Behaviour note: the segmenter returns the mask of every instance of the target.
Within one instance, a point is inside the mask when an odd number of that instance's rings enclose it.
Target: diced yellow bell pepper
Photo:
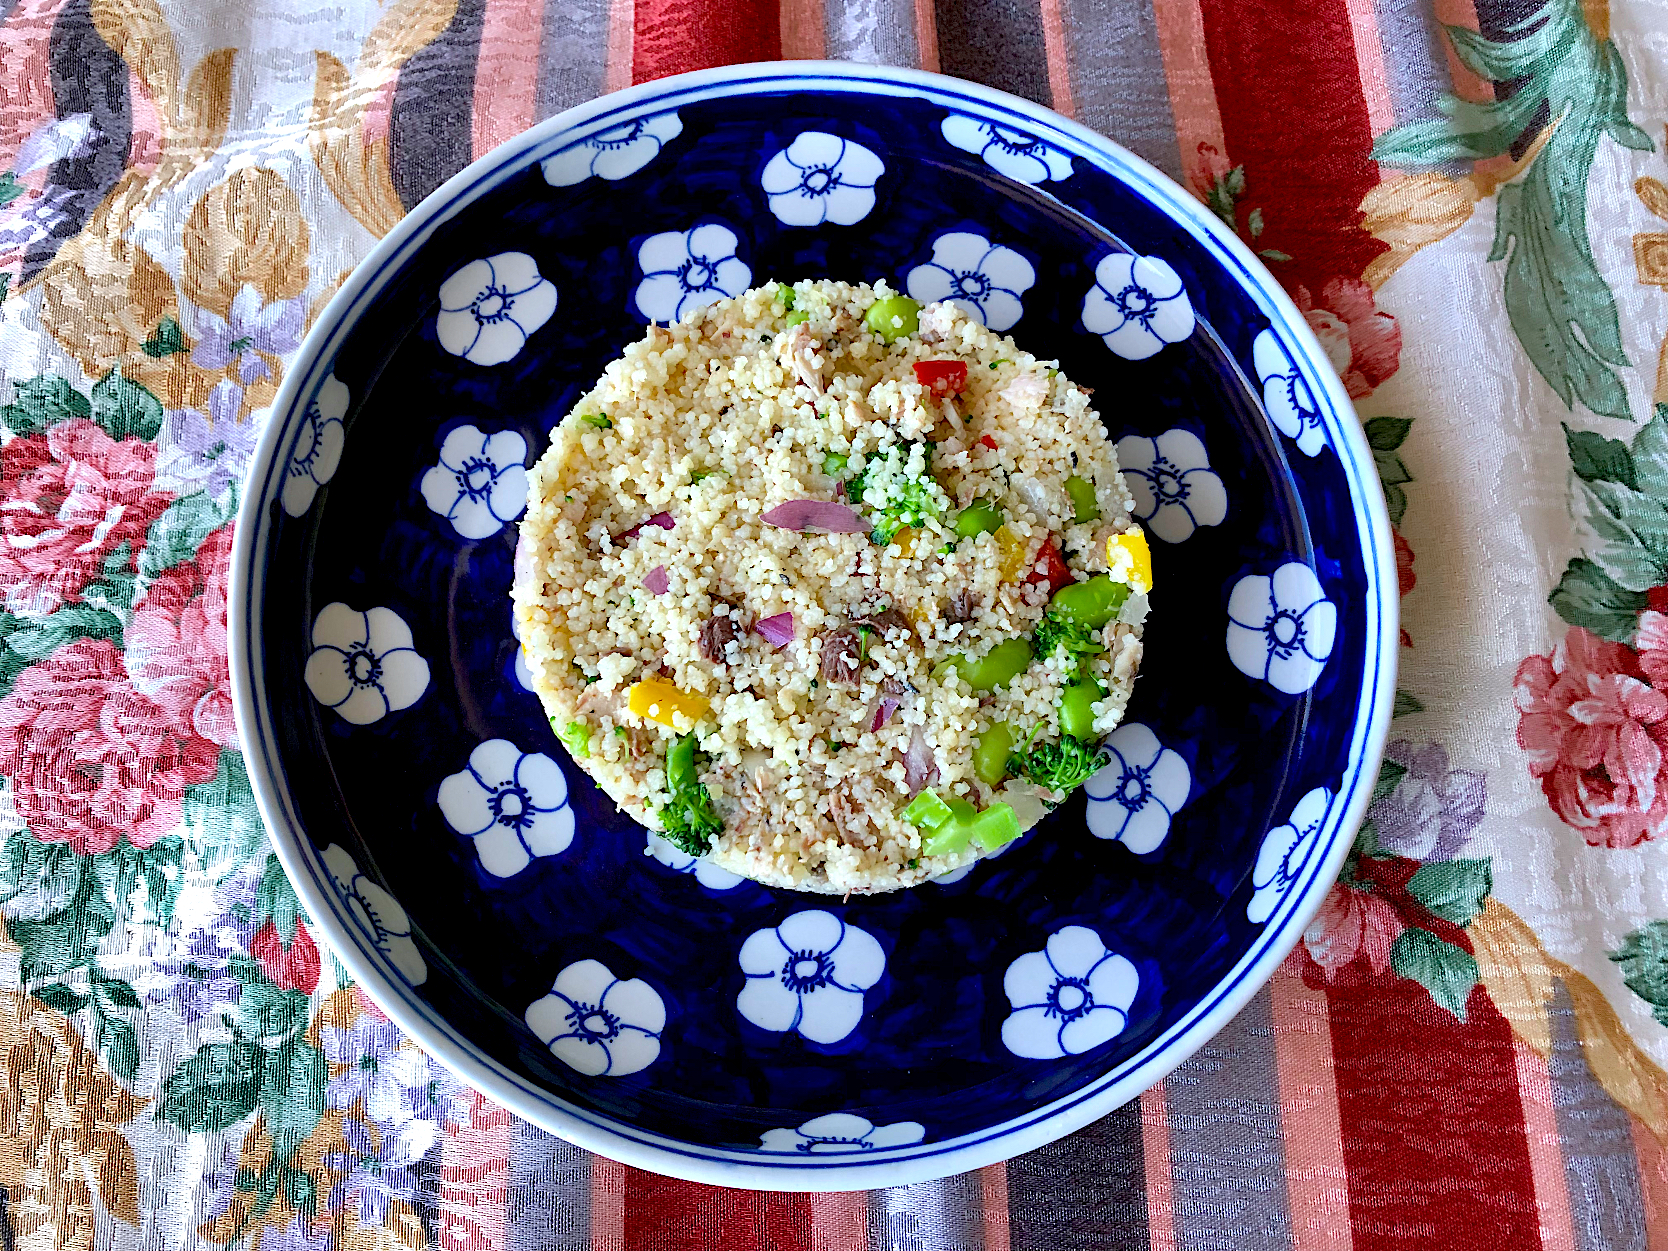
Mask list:
[[[681,713],[692,723],[698,721],[708,710],[710,703],[704,696],[684,691],[664,679],[653,677],[634,684],[628,691],[628,708],[633,713],[675,728],[674,713]]]
[[[1001,552],[999,571],[1002,581],[1013,581],[1026,567],[1027,544],[1004,524],[995,531],[993,537]]]
[[[900,547],[903,557],[907,559],[913,557],[915,544],[919,531],[909,527],[902,527],[895,532],[892,542]]]
[[[1136,529],[1129,532],[1112,536],[1108,541],[1107,554],[1109,573],[1113,580],[1127,583],[1135,592],[1143,594],[1150,592],[1153,582],[1152,560],[1149,544],[1143,531]]]

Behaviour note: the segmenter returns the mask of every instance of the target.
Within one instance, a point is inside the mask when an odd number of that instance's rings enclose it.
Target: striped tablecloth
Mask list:
[[[1080,1248],[1481,1248],[1604,1251],[1668,1247],[1668,871],[1668,425],[1662,344],[1668,328],[1667,8],[1592,0],[434,0],[0,0],[0,774],[0,1248],[765,1248],[1064,1251]],[[820,56],[939,69],[1041,101],[1118,139],[1191,188],[1259,252],[1305,311],[1357,400],[1396,521],[1406,628],[1394,740],[1367,831],[1306,941],[1229,1029],[1159,1088],[1068,1140],[977,1174],[866,1195],[772,1196],[683,1185],[593,1158],[515,1120],[428,1064],[320,952],[268,852],[236,748],[225,674],[225,572],[238,477],[304,329],[347,272],[411,205],[476,156],[553,111],[630,83],[723,62]],[[255,1014],[288,1030],[289,1051],[259,1051],[228,1026]]]

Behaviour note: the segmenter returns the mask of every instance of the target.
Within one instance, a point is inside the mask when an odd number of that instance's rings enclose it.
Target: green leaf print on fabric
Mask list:
[[[1511,326],[1532,363],[1568,407],[1578,402],[1600,415],[1631,418],[1625,390],[1615,371],[1627,367],[1614,296],[1596,265],[1587,231],[1587,184],[1601,134],[1635,150],[1652,150],[1651,140],[1626,117],[1626,71],[1613,41],[1596,39],[1579,0],[1553,0],[1495,42],[1463,27],[1446,27],[1455,55],[1482,78],[1515,87],[1506,97],[1479,104],[1448,95],[1439,102],[1446,118],[1406,124],[1379,137],[1372,150],[1374,159],[1391,168],[1416,169],[1514,154],[1542,134],[1544,138],[1525,175],[1498,190],[1495,238],[1489,260],[1506,262],[1504,297]]]
[[[187,350],[181,324],[171,315],[162,317],[155,331],[141,346],[146,355],[158,359]]]
[[[1662,1025],[1668,1025],[1668,920],[1655,920],[1627,935],[1619,949],[1609,954],[1609,958],[1621,967],[1624,982],[1631,991],[1653,1007],[1653,1017]]]
[[[231,1042],[205,1043],[194,1056],[182,1063],[165,1081],[157,1116],[188,1133],[213,1133],[232,1127],[255,1109],[262,1083],[264,1058],[258,1048],[240,1038]]]
[[[16,435],[24,436],[40,434],[53,425],[73,418],[90,416],[92,403],[63,377],[43,376],[34,378],[13,380],[13,403],[0,408],[0,423]]]
[[[122,376],[118,368],[108,373],[93,386],[91,393],[91,417],[114,439],[137,438],[152,442],[160,432],[164,414],[161,401],[144,386]]]
[[[1467,1020],[1467,1002],[1478,979],[1479,969],[1477,962],[1470,953],[1424,929],[1415,927],[1404,930],[1391,945],[1391,968],[1399,975],[1417,982],[1426,988],[1435,1003],[1462,1021]]]
[[[1465,926],[1479,913],[1492,889],[1491,861],[1485,859],[1458,859],[1422,864],[1407,884],[1406,890],[1433,915],[1457,925]]]
[[[266,844],[266,832],[259,815],[241,752],[225,748],[220,754],[215,778],[207,782],[186,787],[181,799],[182,819],[193,852],[205,869],[215,874],[244,865]]]
[[[148,582],[169,569],[194,558],[208,536],[235,517],[238,505],[238,492],[234,485],[219,501],[206,493],[199,493],[174,500],[151,524],[138,559],[138,574]]]
[[[1589,554],[1571,559],[1548,601],[1565,623],[1587,629],[1610,641],[1631,644],[1636,636],[1639,616],[1649,605],[1648,591],[1668,583],[1668,406],[1660,404],[1629,445],[1588,432],[1565,430],[1587,526],[1597,541],[1589,545]]]
[[[1376,467],[1386,499],[1391,524],[1399,527],[1405,514],[1407,500],[1404,485],[1414,480],[1398,452],[1407,437],[1414,419],[1383,416],[1366,421],[1364,430],[1373,453]]]

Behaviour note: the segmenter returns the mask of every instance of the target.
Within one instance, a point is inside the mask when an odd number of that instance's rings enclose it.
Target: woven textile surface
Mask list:
[[[782,0],[0,0],[0,1163],[0,1251],[194,1247],[912,1251],[1532,1249],[1598,1251],[1668,1247],[1668,458],[1668,5],[1587,0]],[[1356,850],[1304,941],[1233,1025],[1158,1088],[1075,1136],[980,1173],[869,1194],[768,1195],[683,1184],[614,1164],[553,1139],[468,1090],[410,1045],[321,948],[267,845],[238,750],[226,669],[226,577],[241,474],[302,336],[349,271],[410,207],[472,160],[546,115],[630,83],[736,61],[822,57],[935,69],[1034,99],[1117,139],[1191,189],[1263,258],[1304,312],[1354,397],[1390,503],[1403,599],[1402,674],[1388,759]]]

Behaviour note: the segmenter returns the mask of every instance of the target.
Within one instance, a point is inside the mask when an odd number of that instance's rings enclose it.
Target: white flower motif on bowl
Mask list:
[[[1139,974],[1129,959],[1109,951],[1097,933],[1087,927],[1072,925],[1061,928],[1048,939],[1043,951],[1026,953],[1008,965],[1003,986],[1013,1010],[1002,1026],[1002,1042],[1011,1052],[1024,1058],[1051,1059],[1082,1053],[1107,1042],[1122,1032],[1139,985]]]
[[[602,132],[578,143],[541,162],[542,171],[548,184],[557,187],[573,186],[593,176],[609,181],[616,181],[639,171],[658,156],[664,145],[682,132],[682,122],[677,112],[669,111],[638,119]]]
[[[1264,405],[1270,419],[1280,432],[1295,441],[1299,450],[1308,456],[1314,457],[1328,444],[1318,404],[1312,391],[1299,368],[1273,329],[1260,331],[1253,342],[1253,367],[1263,390]]]
[[[1223,481],[1210,467],[1207,452],[1199,437],[1187,430],[1176,427],[1154,438],[1132,434],[1119,439],[1116,446],[1118,461],[1136,505],[1135,515],[1151,533],[1166,543],[1178,544],[1189,538],[1197,527],[1219,525],[1226,518],[1227,498]]]
[[[325,378],[313,400],[309,402],[295,439],[282,493],[282,506],[290,516],[301,517],[310,507],[318,489],[329,482],[336,472],[343,448],[345,429],[343,422],[350,399],[349,389],[332,374]]]
[[[641,1071],[659,1058],[666,1013],[662,997],[642,979],[621,980],[605,965],[593,958],[567,965],[556,978],[551,993],[531,1004],[525,1012],[526,1023],[560,1061],[584,1075],[618,1077]]]
[[[471,753],[465,769],[442,780],[437,801],[444,819],[458,834],[473,839],[482,865],[489,873],[506,878],[523,871],[534,858],[559,854],[571,844],[576,822],[568,801],[568,785],[560,766],[546,754],[523,752],[510,740],[494,739],[480,743]]]
[[[350,914],[372,940],[373,944],[393,965],[406,982],[413,986],[421,985],[427,978],[426,965],[412,937],[409,918],[401,905],[382,887],[361,873],[351,855],[338,845],[332,844],[323,851],[322,860],[335,888],[344,901]]]
[[[696,857],[682,851],[655,832],[646,830],[647,841],[644,853],[676,873],[692,875],[701,886],[718,891],[733,889],[745,879],[717,865],[705,857]]]
[[[1322,786],[1306,793],[1293,808],[1287,823],[1272,828],[1265,834],[1252,875],[1253,895],[1247,906],[1247,920],[1259,924],[1266,922],[1296,886],[1316,847],[1321,826],[1333,799],[1332,792]]]
[[[879,1126],[860,1116],[849,1113],[830,1113],[810,1120],[796,1128],[774,1128],[760,1135],[761,1151],[806,1154],[846,1154],[921,1143],[925,1135],[925,1128],[918,1122],[908,1121]]]
[[[1169,344],[1183,342],[1192,335],[1196,322],[1192,306],[1179,274],[1162,258],[1111,252],[1096,267],[1096,283],[1085,296],[1081,319],[1086,331],[1101,336],[1109,349],[1126,360],[1141,360],[1153,356]]]
[[[1111,760],[1083,785],[1087,797],[1086,820],[1091,832],[1098,838],[1120,841],[1131,851],[1140,855],[1156,850],[1166,838],[1173,816],[1188,799],[1192,778],[1184,757],[1164,746],[1149,727],[1136,721],[1121,725],[1104,743]]]
[[[864,146],[823,131],[804,131],[788,147],[776,153],[765,166],[759,178],[773,214],[785,225],[810,227],[828,223],[850,226],[866,217],[876,203],[875,184],[886,168],[881,159]]]
[[[638,248],[638,264],[644,275],[634,294],[639,314],[649,322],[670,323],[717,300],[742,294],[751,282],[751,269],[735,255],[739,237],[730,229],[718,223],[708,223],[683,231],[664,232],[650,236]]]
[[[872,935],[823,910],[805,910],[789,916],[776,927],[754,931],[743,944],[737,958],[747,981],[736,1001],[739,1014],[760,1028],[775,1032],[796,1031],[813,1043],[834,1044],[852,1033],[864,1011],[864,992],[878,982],[885,969],[885,953]]]
[[[909,296],[924,305],[948,299],[995,332],[1007,331],[1018,321],[1023,311],[1020,297],[1035,284],[1035,268],[1019,253],[974,233],[958,231],[940,235],[933,243],[932,260],[911,269],[905,280]]]
[[[1316,683],[1334,646],[1337,621],[1337,607],[1327,599],[1314,572],[1303,562],[1291,561],[1281,565],[1272,576],[1247,575],[1235,584],[1228,603],[1227,649],[1234,666],[1248,676],[1265,681],[1286,694],[1301,694]]]
[[[1029,134],[990,122],[952,113],[941,124],[941,132],[948,143],[961,150],[980,155],[987,164],[1005,176],[1030,185],[1067,179],[1074,173],[1073,159]]]
[[[557,287],[541,276],[533,258],[522,252],[508,252],[470,262],[447,278],[439,289],[440,311],[435,322],[438,341],[446,351],[483,367],[508,362],[520,352],[528,337],[547,322],[557,306]]]
[[[494,535],[523,512],[527,499],[526,442],[520,434],[507,430],[488,435],[469,424],[454,429],[445,439],[439,452],[439,463],[424,473],[419,489],[429,508],[447,519],[459,535],[466,540],[482,540]]]
[[[371,724],[389,713],[409,707],[418,700],[429,686],[430,665],[414,649],[411,631],[399,614],[383,606],[361,612],[337,601],[320,610],[312,630],[313,649],[304,670],[305,683],[316,699],[353,725]]]

